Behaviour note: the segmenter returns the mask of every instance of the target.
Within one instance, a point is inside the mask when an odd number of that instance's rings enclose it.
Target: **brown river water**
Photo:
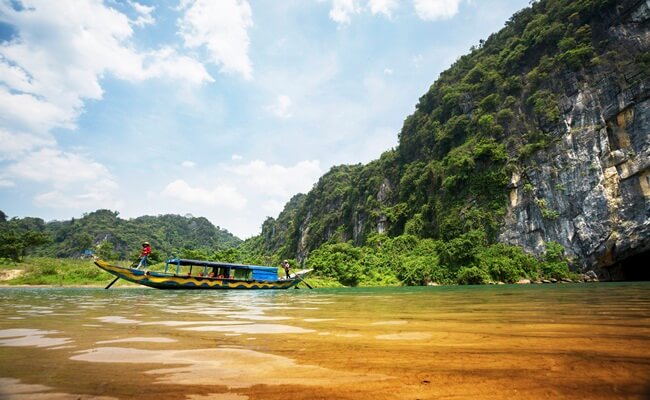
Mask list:
[[[143,289],[60,289],[0,288],[0,399],[219,399],[223,400],[278,399],[650,399],[650,283],[620,283],[407,288],[338,289],[232,292],[202,291],[196,292]]]

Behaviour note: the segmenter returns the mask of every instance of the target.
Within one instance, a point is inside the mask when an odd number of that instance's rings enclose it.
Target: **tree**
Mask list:
[[[4,224],[0,232],[0,257],[8,258],[14,261],[19,262],[26,254],[28,250],[37,246],[51,242],[51,238],[48,234],[41,232],[25,231],[21,231],[10,223],[8,224]]]

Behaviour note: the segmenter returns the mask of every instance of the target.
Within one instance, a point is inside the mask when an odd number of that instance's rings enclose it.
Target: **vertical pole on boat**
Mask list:
[[[116,281],[120,279],[120,277],[116,277],[113,281],[106,286],[105,289],[109,289]]]

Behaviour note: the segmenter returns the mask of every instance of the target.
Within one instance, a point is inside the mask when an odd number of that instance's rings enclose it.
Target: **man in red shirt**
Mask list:
[[[141,268],[146,269],[147,265],[147,259],[152,250],[151,249],[150,243],[146,241],[142,243],[142,250],[140,255],[141,259],[137,267],[137,270]]]

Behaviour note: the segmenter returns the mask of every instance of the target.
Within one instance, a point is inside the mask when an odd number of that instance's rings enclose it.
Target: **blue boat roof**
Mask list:
[[[211,267],[241,269],[251,270],[266,271],[277,271],[277,267],[250,265],[230,263],[220,262],[215,261],[197,260],[185,259],[173,258],[166,261],[168,264],[172,264],[184,266],[196,266]]]

